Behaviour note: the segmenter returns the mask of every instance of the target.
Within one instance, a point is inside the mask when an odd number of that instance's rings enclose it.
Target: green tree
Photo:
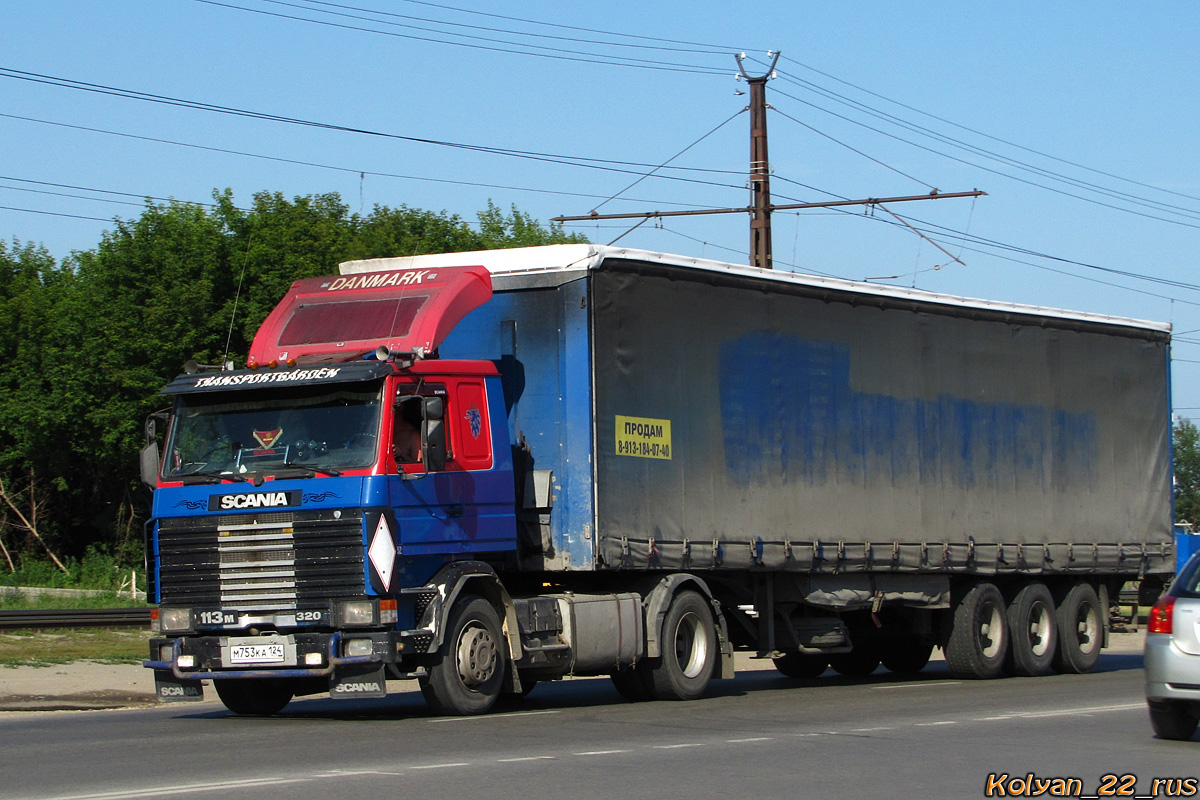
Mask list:
[[[1190,420],[1182,419],[1174,426],[1173,437],[1173,453],[1175,488],[1175,522],[1187,521],[1200,526],[1200,431]]]
[[[491,204],[478,215],[478,230],[456,215],[409,208],[378,206],[367,216],[353,215],[337,193],[288,198],[277,192],[256,193],[249,209],[239,208],[227,190],[215,193],[213,207],[178,202],[148,203],[136,219],[118,220],[94,250],[79,252],[59,264],[41,247],[0,242],[0,480],[42,502],[38,529],[67,554],[81,556],[91,544],[107,545],[121,559],[145,517],[147,497],[136,479],[142,422],[148,413],[167,403],[157,392],[191,359],[216,364],[228,357],[242,364],[255,330],[295,279],[334,274],[343,260],[583,241],[553,226],[546,228],[514,207],[507,216]]]

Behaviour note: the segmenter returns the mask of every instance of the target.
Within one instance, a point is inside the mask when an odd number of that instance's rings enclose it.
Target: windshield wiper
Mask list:
[[[186,485],[202,483],[218,483],[224,480],[243,482],[249,480],[244,476],[234,472],[225,472],[213,470],[214,471],[200,471],[188,473],[179,477],[182,483]]]
[[[319,474],[338,477],[342,474],[341,470],[331,467],[326,467],[313,463],[295,463],[289,462],[284,465],[284,469],[291,469],[304,470],[311,474],[307,477],[313,477]]]

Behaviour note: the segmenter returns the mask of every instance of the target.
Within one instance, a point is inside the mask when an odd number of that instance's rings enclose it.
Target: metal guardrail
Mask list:
[[[20,610],[0,611],[0,630],[34,629],[47,628],[116,628],[149,627],[150,617],[150,608],[116,608],[110,609]]]

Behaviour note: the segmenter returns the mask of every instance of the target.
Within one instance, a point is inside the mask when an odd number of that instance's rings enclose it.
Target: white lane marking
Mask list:
[[[764,741],[772,741],[774,737],[751,737],[753,738],[731,739],[725,740],[726,743],[748,743]]]
[[[881,726],[879,727],[873,727],[853,729],[849,732],[855,733],[862,732],[871,732],[893,730],[896,728],[890,727]]]
[[[958,723],[955,721],[935,721],[937,722],[919,723],[915,723],[914,726],[917,727],[925,727],[934,726],[953,725]]]
[[[615,749],[611,750],[586,751],[574,753],[575,756],[592,756],[601,755],[620,754],[632,752],[631,750],[625,749]]]
[[[1066,716],[1090,716],[1101,713],[1144,709],[1144,703],[1130,703],[1104,706],[1089,707],[1073,709],[1063,709],[1043,711],[1015,712],[999,715],[972,719],[971,721],[982,721],[986,722],[1046,718]]]
[[[884,690],[914,688],[935,687],[958,685],[963,681],[943,681],[941,682],[923,682],[882,685],[870,687],[874,690]]]
[[[515,712],[469,716],[432,718],[425,721],[429,723],[479,722],[490,720],[529,716],[558,714],[563,712],[560,710],[546,710],[544,711],[533,711]]]
[[[540,756],[533,756],[498,759],[498,763],[513,763],[533,761],[544,760],[555,760],[556,756],[542,755]]]
[[[444,763],[425,765],[418,765],[410,766],[409,769],[416,770],[442,769],[445,768],[470,766],[470,762],[450,762],[448,763]]]
[[[704,743],[681,743],[679,744],[654,746],[654,749],[674,749],[698,747],[704,746]]]
[[[312,778],[259,778],[255,779],[216,781],[208,783],[182,784],[123,790],[114,790],[102,792],[68,795],[59,795],[43,799],[45,800],[123,800],[127,798],[156,797],[181,794],[221,791],[250,787],[306,782]]]

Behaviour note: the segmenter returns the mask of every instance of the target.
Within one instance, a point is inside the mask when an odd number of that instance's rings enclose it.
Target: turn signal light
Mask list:
[[[1175,597],[1169,595],[1161,598],[1151,609],[1148,619],[1148,633],[1163,633],[1168,634],[1172,633],[1173,613],[1173,607],[1175,603]]]

